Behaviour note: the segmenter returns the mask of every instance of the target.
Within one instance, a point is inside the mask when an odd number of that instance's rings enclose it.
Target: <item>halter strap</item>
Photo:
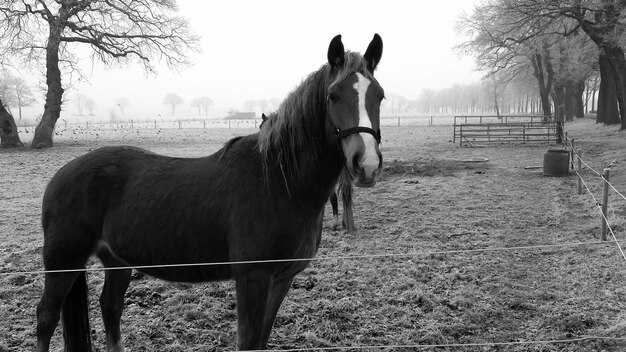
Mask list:
[[[335,134],[339,140],[349,135],[363,132],[364,133],[368,133],[374,136],[374,137],[378,144],[382,143],[381,142],[381,134],[380,129],[377,131],[371,128],[358,126],[359,127],[354,127],[342,130],[338,129],[335,130]]]

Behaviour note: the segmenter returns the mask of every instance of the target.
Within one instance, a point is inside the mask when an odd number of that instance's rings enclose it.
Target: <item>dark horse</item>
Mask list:
[[[331,194],[329,200],[331,204],[335,225],[337,227],[339,223],[338,202],[338,195],[341,194],[343,208],[342,221],[342,227],[351,233],[356,233],[356,227],[354,223],[353,211],[352,207],[353,201],[352,195],[353,191],[352,184],[352,179],[348,170],[344,168],[341,173],[335,190]]]
[[[77,158],[62,167],[50,181],[43,198],[42,221],[44,233],[43,261],[46,269],[44,291],[37,309],[37,351],[48,351],[51,338],[61,316],[66,351],[91,351],[85,266],[90,256],[96,255],[107,269],[100,303],[106,335],[107,351],[122,351],[120,327],[124,295],[131,280],[131,265],[152,276],[169,281],[200,282],[232,279],[236,281],[236,300],[238,331],[238,348],[246,350],[265,348],[278,310],[295,275],[304,269],[316,254],[320,241],[324,207],[345,164],[357,186],[370,187],[375,184],[381,168],[379,109],[384,93],[373,74],[382,54],[382,39],[376,34],[363,55],[345,51],[339,35],[329,43],[328,63],[308,76],[282,103],[276,114],[259,133],[233,139],[214,155],[200,158],[177,158],[158,155],[135,147],[103,147]],[[224,265],[150,267],[144,266],[201,263],[218,262]]]
[[[339,223],[338,195],[340,194],[342,199],[343,210],[341,226],[351,233],[356,233],[356,227],[354,223],[353,211],[352,207],[353,203],[352,193],[353,195],[352,178],[348,170],[344,167],[341,172],[336,186],[332,191],[329,198],[331,204],[335,227],[340,226]],[[266,115],[262,112],[262,121],[259,128],[262,128],[268,119],[275,114]]]

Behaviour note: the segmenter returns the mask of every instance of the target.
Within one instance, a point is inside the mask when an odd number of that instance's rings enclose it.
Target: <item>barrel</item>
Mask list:
[[[543,173],[544,176],[564,176],[568,175],[570,154],[568,150],[562,149],[550,149],[544,154]]]

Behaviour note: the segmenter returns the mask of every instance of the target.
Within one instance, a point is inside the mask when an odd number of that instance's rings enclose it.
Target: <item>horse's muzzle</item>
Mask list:
[[[348,168],[353,178],[355,185],[359,187],[371,187],[375,185],[382,167],[382,155],[378,149],[379,148],[373,148],[375,149],[364,153],[356,153],[348,163]]]

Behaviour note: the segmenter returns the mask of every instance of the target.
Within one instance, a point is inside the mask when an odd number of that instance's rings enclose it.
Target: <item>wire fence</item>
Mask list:
[[[56,126],[57,131],[70,130],[130,130],[173,129],[227,129],[258,128],[262,122],[262,119],[221,119],[217,118],[197,119],[158,119],[140,118],[138,119],[121,119],[114,121],[109,121],[94,119],[58,119]],[[413,115],[411,116],[385,116],[381,117],[380,122],[381,126],[445,126],[454,124],[454,116],[450,115]],[[33,131],[36,126],[36,122],[24,121],[17,124],[18,133],[27,133]]]
[[[468,254],[490,252],[554,249],[562,249],[580,246],[607,246],[613,243],[617,248],[626,262],[626,255],[610,223],[608,216],[602,209],[601,204],[591,190],[588,182],[583,176],[583,169],[589,170],[594,177],[600,177],[600,181],[626,202],[626,197],[603,175],[582,159],[580,152],[575,152],[573,142],[566,137],[564,144],[572,154],[571,168],[576,174],[596,206],[611,235],[612,242],[599,240],[584,242],[548,244],[508,247],[499,247],[459,250],[427,251],[418,251],[402,253],[386,253],[355,255],[289,259],[222,262],[188,263],[161,265],[107,267],[95,266],[85,268],[61,270],[38,270],[8,271],[0,272],[0,276],[23,275],[40,275],[53,273],[72,272],[138,269],[209,266],[234,265],[245,265],[265,263],[308,261],[355,260],[441,255]],[[463,344],[418,344],[396,345],[366,345],[284,349],[278,350],[274,349],[262,350],[267,352],[274,351],[282,351],[337,350],[368,350],[375,349],[384,350],[426,348],[441,348],[446,347],[453,348],[486,347],[524,345],[532,346],[546,344],[567,344],[598,340],[626,342],[626,338],[620,338],[604,336],[580,336],[567,339],[528,341],[500,342],[469,343]],[[574,159],[580,162],[585,168],[576,168],[574,164]]]
[[[604,199],[602,203],[598,200],[591,190],[587,182],[582,175],[582,170],[575,167],[575,163],[571,162],[571,168],[576,174],[579,180],[593,201],[597,210],[598,210],[601,216],[602,220],[625,261],[626,261],[626,255],[613,230],[607,215],[606,209],[608,205],[608,197]],[[615,187],[607,178],[605,173],[600,173],[582,159],[580,151],[575,151],[572,141],[566,138],[565,143],[573,157],[599,178],[603,185],[611,189],[621,198],[626,201],[626,197],[619,191]]]
[[[507,247],[499,247],[458,250],[432,251],[420,251],[401,253],[393,253],[371,254],[339,256],[304,258],[280,259],[258,260],[219,262],[188,263],[170,264],[148,265],[107,267],[97,266],[85,268],[53,270],[42,270],[22,271],[0,272],[0,275],[35,275],[55,273],[65,273],[89,271],[90,272],[134,269],[139,270],[163,268],[190,267],[210,266],[241,265],[262,264],[288,262],[317,261],[355,260],[370,259],[377,259],[407,257],[462,254],[467,254],[502,251],[513,251],[539,249],[559,249],[578,246],[603,245],[608,244],[604,241],[590,241],[588,242],[581,242],[535,245]]]

